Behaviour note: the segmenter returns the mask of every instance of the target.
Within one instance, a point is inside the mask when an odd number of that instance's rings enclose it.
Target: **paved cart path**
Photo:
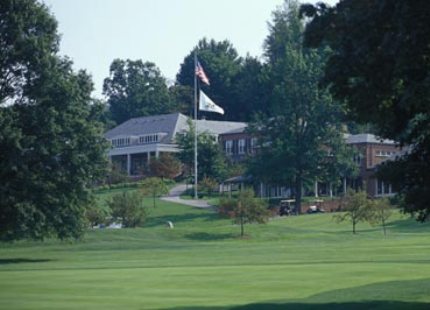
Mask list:
[[[187,188],[188,187],[184,184],[180,184],[172,188],[169,192],[168,196],[162,197],[161,198],[162,200],[181,204],[199,208],[208,208],[213,207],[205,200],[200,200],[202,199],[197,200],[193,199],[181,199],[180,196]]]

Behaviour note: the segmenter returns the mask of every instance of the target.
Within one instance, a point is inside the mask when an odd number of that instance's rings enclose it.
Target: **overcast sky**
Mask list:
[[[239,55],[244,56],[248,53],[253,56],[261,56],[264,38],[268,35],[267,22],[271,20],[271,12],[284,2],[282,0],[43,0],[57,19],[61,36],[60,54],[69,56],[73,60],[75,69],[85,69],[92,75],[96,90],[94,96],[101,97],[103,79],[109,75],[109,67],[114,58],[150,61],[156,64],[167,79],[174,80],[184,58],[203,37],[219,41],[227,38],[238,51]],[[337,0],[325,0],[333,5]]]

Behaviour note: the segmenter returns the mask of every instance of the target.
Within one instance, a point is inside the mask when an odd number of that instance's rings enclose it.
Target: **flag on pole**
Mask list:
[[[211,85],[210,84],[209,80],[204,71],[203,68],[198,60],[196,60],[195,68],[195,72],[196,76],[198,76],[201,80],[201,81],[207,85]]]
[[[199,109],[202,111],[213,112],[217,113],[224,114],[224,110],[219,106],[214,103],[204,92],[200,90],[199,103]]]

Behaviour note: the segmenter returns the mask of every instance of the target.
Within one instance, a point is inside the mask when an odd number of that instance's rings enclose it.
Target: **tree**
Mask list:
[[[268,71],[267,64],[261,63],[259,59],[248,55],[242,62],[238,72],[233,79],[233,86],[231,98],[234,103],[229,109],[231,116],[231,120],[238,121],[248,122],[252,120],[252,116],[256,113],[268,113],[268,100],[270,97],[270,82],[267,77]]]
[[[131,191],[125,191],[117,194],[116,193],[108,203],[108,204],[112,211],[112,216],[114,221],[120,221],[124,227],[129,228],[134,228],[143,225],[147,218],[148,212],[146,208],[143,203],[142,195],[137,191],[129,192]]]
[[[119,124],[131,118],[172,112],[172,108],[166,81],[159,70],[154,63],[148,62],[115,59],[110,66],[110,76],[104,80],[103,90],[103,94],[107,96],[111,114],[114,121]]]
[[[57,22],[54,17],[50,14],[46,6],[33,0],[5,0],[1,2],[0,11],[0,105],[16,103],[28,103],[30,99],[27,95],[40,81],[42,76],[51,65],[52,58],[51,56],[57,52],[59,47],[59,37],[57,33]]]
[[[269,216],[269,212],[266,204],[263,200],[255,198],[252,190],[247,189],[239,193],[237,199],[222,198],[220,202],[220,207],[225,211],[232,214],[234,218],[234,222],[237,224],[240,224],[241,232],[241,237],[245,236],[244,235],[244,225],[247,223],[266,223]]]
[[[226,114],[221,118],[224,120],[238,120],[234,112],[235,101],[233,96],[234,80],[239,71],[241,60],[236,50],[230,42],[226,40],[218,42],[214,40],[208,40],[205,38],[198,42],[197,46],[185,57],[176,78],[178,84],[184,86],[188,86],[190,91],[194,88],[194,52],[197,52],[198,58],[210,80],[210,87],[201,85],[204,92],[218,104],[224,108]],[[222,117],[215,113],[199,112],[208,119],[219,119]]]
[[[430,3],[425,1],[401,1],[391,0],[371,1],[345,0],[339,2],[334,8],[324,4],[306,5],[301,8],[301,13],[311,19],[305,34],[305,45],[312,47],[328,45],[333,51],[325,69],[321,85],[328,85],[334,97],[347,103],[350,117],[359,122],[372,124],[377,134],[384,138],[392,139],[403,145],[413,146],[401,159],[387,163],[382,176],[396,184],[405,201],[405,210],[412,213],[417,212],[419,220],[423,221],[430,216],[430,176],[427,172],[430,168],[430,115],[429,111],[430,85],[430,64],[427,60],[430,56],[430,25],[428,18],[430,11]]]
[[[156,198],[166,194],[170,191],[163,180],[157,177],[151,177],[149,178],[144,179],[141,185],[141,192],[146,196],[151,196],[153,199],[153,206],[155,209],[156,205]]]
[[[100,224],[105,224],[107,219],[111,214],[111,210],[107,207],[102,207],[96,204],[92,204],[92,205],[88,207],[85,211],[85,216],[89,224],[91,228]]]
[[[50,15],[45,6],[34,1],[17,0],[13,1],[3,1],[0,10],[0,45],[1,78],[0,83],[1,103],[7,105],[0,107],[0,175],[2,181],[0,188],[0,239],[11,240],[27,238],[42,239],[48,236],[55,236],[61,238],[80,237],[85,229],[85,209],[94,202],[91,192],[91,185],[103,175],[106,164],[105,152],[107,145],[102,136],[102,124],[98,122],[99,110],[93,103],[90,94],[92,90],[92,83],[89,76],[83,71],[76,73],[72,71],[71,62],[66,59],[61,59],[55,55],[57,44],[56,22]]]
[[[199,186],[201,192],[206,192],[209,197],[213,194],[211,193],[216,190],[218,186],[219,183],[215,180],[211,178],[205,177],[200,181]]]
[[[300,214],[303,184],[307,180],[314,180],[321,176],[323,166],[327,164],[328,150],[332,150],[336,147],[335,143],[344,143],[341,136],[341,125],[340,121],[343,111],[341,105],[333,101],[327,90],[320,90],[317,85],[330,50],[324,49],[315,50],[302,48],[303,23],[298,19],[298,3],[294,1],[286,1],[284,7],[274,12],[273,22],[270,26],[270,33],[265,42],[266,57],[268,61],[268,76],[271,82],[271,87],[268,112],[257,116],[254,121],[249,127],[249,131],[257,138],[259,151],[255,157],[251,159],[249,166],[249,174],[264,182],[281,185],[292,184],[294,189],[296,203],[295,208]]]
[[[359,222],[367,220],[369,217],[369,203],[366,192],[362,191],[356,192],[350,190],[345,197],[341,200],[341,209],[342,213],[334,216],[337,222],[350,221],[352,224],[352,230],[353,234],[356,234],[356,226]]]
[[[181,165],[180,161],[170,154],[168,153],[162,153],[159,157],[151,160],[150,164],[150,168],[151,174],[157,177],[172,179],[180,175],[181,171]]]
[[[384,236],[386,236],[386,224],[387,220],[391,217],[392,213],[392,209],[389,201],[386,197],[381,199],[377,199],[373,201],[370,203],[370,207],[369,222],[372,224],[379,224],[383,227]]]
[[[352,179],[358,176],[359,172],[359,165],[354,160],[354,158],[358,158],[362,155],[350,146],[346,144],[343,137],[338,135],[328,138],[331,140],[329,144],[331,149],[327,150],[328,155],[324,160],[320,170],[321,180],[328,183],[330,186],[330,193],[332,196],[332,190],[333,186],[339,186],[342,179],[344,186],[343,193],[345,195],[347,190],[346,185],[346,179]]]
[[[205,177],[209,177],[219,181],[225,178],[226,172],[226,163],[225,158],[220,146],[212,135],[205,133],[198,133],[198,179],[200,180]],[[181,151],[178,155],[178,157],[183,164],[190,170],[194,165],[194,141],[195,133],[194,126],[191,120],[188,123],[189,129],[185,134],[181,134],[176,137],[176,141],[178,144]]]

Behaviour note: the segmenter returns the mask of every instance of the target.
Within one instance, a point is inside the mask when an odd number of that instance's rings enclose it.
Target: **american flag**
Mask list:
[[[195,68],[195,72],[196,76],[198,76],[201,80],[201,81],[207,85],[210,85],[209,80],[204,71],[203,68],[198,60],[197,60]]]

